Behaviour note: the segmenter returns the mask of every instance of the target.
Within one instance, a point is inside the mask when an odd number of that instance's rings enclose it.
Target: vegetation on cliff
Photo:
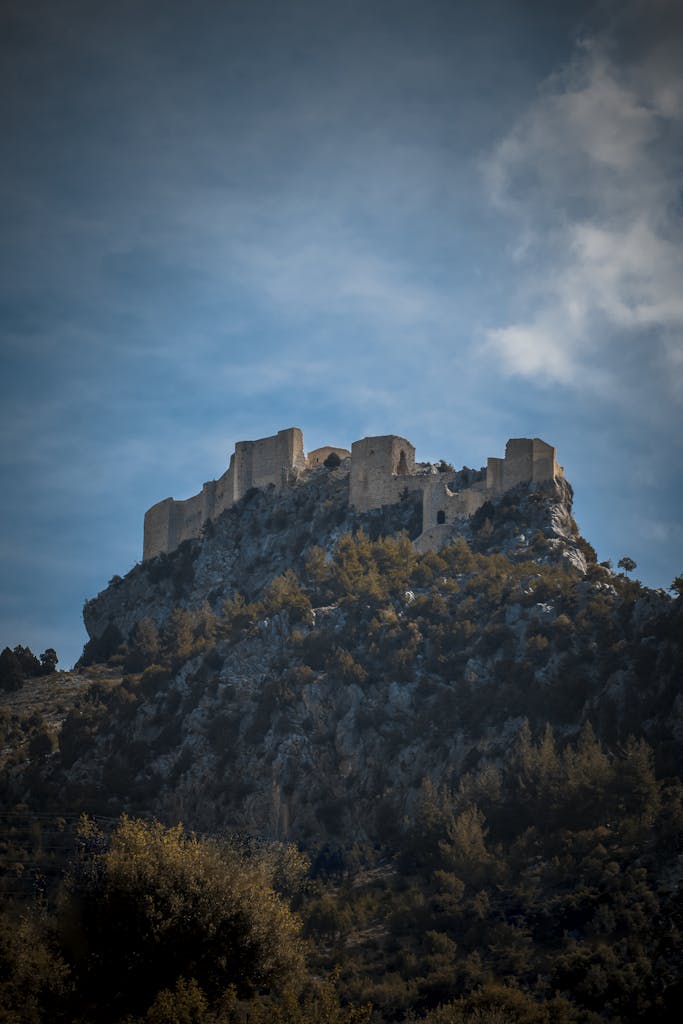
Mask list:
[[[331,502],[315,529],[287,517],[258,493],[247,498],[204,538],[114,581],[90,612],[98,627],[69,697],[41,720],[40,700],[26,713],[7,711],[1,765],[5,915],[0,946],[0,985],[8,1022],[104,1019],[123,1024],[172,1022],[318,1024],[569,1022],[674,1020],[681,992],[680,856],[683,849],[682,601],[646,587],[598,563],[556,494],[520,490],[468,521],[460,537],[441,551],[417,555],[403,527],[412,513],[406,505],[364,523],[348,522],[345,507]],[[318,490],[343,487],[334,471],[316,478]],[[274,558],[248,576],[260,543]],[[284,496],[288,513],[311,496],[304,490]],[[236,562],[235,529],[246,546]],[[34,682],[8,696],[18,702]]]

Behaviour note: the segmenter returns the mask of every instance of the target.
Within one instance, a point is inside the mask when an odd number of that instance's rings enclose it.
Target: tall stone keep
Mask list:
[[[489,457],[487,465],[487,490],[495,494],[502,493],[523,482],[550,480],[562,476],[563,472],[557,461],[555,447],[538,438],[512,438],[507,441],[504,459]]]
[[[415,448],[409,441],[397,435],[384,435],[373,437],[368,437],[353,443],[351,453],[350,488],[349,502],[356,510],[361,512],[397,502],[415,474]]]

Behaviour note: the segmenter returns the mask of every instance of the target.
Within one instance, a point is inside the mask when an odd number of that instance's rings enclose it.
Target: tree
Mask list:
[[[618,568],[620,568],[629,573],[633,571],[637,568],[637,563],[632,559],[628,556],[623,556],[617,563]]]
[[[178,667],[192,656],[193,650],[193,644],[192,617],[189,611],[180,607],[175,607],[165,623],[162,638],[162,650],[165,658],[175,666]]]
[[[0,654],[0,689],[7,691],[14,691],[20,689],[23,684],[25,678],[19,658],[9,647],[5,647]]]
[[[273,579],[266,590],[264,597],[264,609],[267,615],[274,615],[281,611],[287,612],[291,623],[303,622],[311,624],[312,620],[312,609],[310,600],[302,590],[298,579],[291,567],[282,575]]]
[[[0,909],[0,1020],[5,1024],[39,1024],[46,1020],[55,1019],[50,1012],[53,1001],[58,1003],[68,982],[68,967],[56,948],[54,929],[51,922],[41,910],[28,911],[18,917],[6,899]]]
[[[0,656],[0,688],[11,690],[20,688],[25,678],[42,674],[41,665],[29,647],[25,647],[17,644],[13,650],[8,647],[4,648]]]
[[[484,814],[474,805],[466,808],[451,821],[447,829],[447,836],[439,844],[445,868],[467,883],[479,887],[485,882],[488,870],[492,863],[492,858],[486,847],[487,826]]]
[[[173,990],[181,978],[195,981],[209,1001],[218,999],[233,985],[240,997],[293,982],[303,966],[298,921],[272,887],[272,865],[255,855],[245,856],[230,848],[185,834],[181,825],[172,828],[123,817],[106,846],[90,822],[84,822],[81,831],[82,855],[70,879],[61,913],[62,929],[72,960],[81,995],[101,1019],[118,1020],[127,1013],[143,1013],[163,989]]]
[[[39,655],[42,668],[41,674],[48,675],[56,671],[56,667],[59,660],[56,651],[52,648],[47,648],[44,652]]]
[[[138,621],[133,630],[130,641],[130,650],[124,662],[124,671],[129,672],[140,672],[157,661],[160,649],[160,641],[158,631],[155,623],[150,617],[145,617]]]
[[[26,676],[33,676],[41,674],[41,666],[39,661],[31,649],[27,646],[17,645],[14,649],[14,653],[18,658],[22,666],[22,670]]]
[[[674,593],[678,599],[683,599],[683,575],[675,577],[669,589]]]

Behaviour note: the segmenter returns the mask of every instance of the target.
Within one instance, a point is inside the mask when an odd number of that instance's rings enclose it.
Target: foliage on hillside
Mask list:
[[[317,546],[254,594],[231,592],[217,606],[177,607],[159,624],[145,616],[108,651],[109,667],[73,705],[53,746],[7,762],[0,792],[17,817],[6,858],[24,871],[33,860],[44,909],[4,925],[0,953],[8,1021],[109,1019],[117,1024],[267,1024],[388,1024],[392,1023],[585,1024],[676,1019],[683,975],[680,863],[683,839],[682,599],[673,600],[594,563],[586,574],[546,556],[547,538],[534,537],[530,559],[476,551],[461,539],[440,552],[417,556],[406,534],[373,538],[359,531],[340,535],[329,551]],[[305,886],[291,886],[292,872],[254,843],[243,850],[187,836],[183,830],[123,820],[108,843],[89,832],[58,900],[58,874],[39,814],[148,812],[160,795],[182,790],[185,820],[208,805],[232,825],[228,810],[255,804],[257,771],[268,782],[269,766],[295,736],[334,753],[340,721],[310,718],[318,694],[330,707],[335,693],[354,693],[353,741],[370,749],[371,770],[362,781],[350,757],[342,771],[305,776],[279,776],[292,795],[312,806],[319,839],[308,837],[312,868]],[[414,783],[410,762],[426,751],[439,772]],[[494,514],[473,525],[484,532],[497,530]],[[357,834],[347,832],[352,812],[364,814]],[[284,890],[302,921],[304,948]],[[242,689],[226,675],[225,665],[240,673]],[[405,713],[389,713],[392,693]],[[456,730],[460,760],[450,759]],[[301,746],[294,745],[293,764],[298,771]]]
[[[657,780],[650,748],[634,738],[609,755],[586,726],[575,743],[558,745],[549,726],[536,738],[525,724],[503,764],[483,764],[452,788],[425,781],[412,819],[398,825],[383,850],[359,845],[332,859],[322,849],[302,889],[304,862],[293,849],[198,840],[182,830],[123,818],[107,842],[92,822],[81,823],[77,857],[57,898],[18,918],[7,912],[0,934],[0,994],[8,1022],[108,1020],[124,1024],[267,1024],[378,1024],[399,1021],[428,1024],[584,1024],[677,1019],[683,970],[679,856],[683,841],[683,786],[678,779]],[[302,946],[297,918],[286,905],[285,894],[296,903],[308,945]]]
[[[28,646],[16,645],[13,650],[6,646],[0,653],[0,690],[13,691],[20,689],[24,682],[32,677],[48,675],[54,672],[59,659],[54,648],[48,648],[37,657]]]
[[[176,606],[195,611],[205,604],[216,614],[235,591],[244,594],[248,600],[260,600],[271,581],[291,568],[299,571],[311,546],[319,544],[330,550],[342,533],[363,527],[371,538],[404,530],[413,538],[421,531],[421,506],[418,495],[408,495],[396,505],[359,514],[348,505],[348,471],[321,469],[308,475],[304,481],[276,495],[272,489],[253,489],[215,521],[206,523],[201,539],[184,541],[177,549],[135,566],[125,577],[114,576],[107,588],[84,605],[84,621],[92,638],[84,649],[82,663],[87,665],[107,659],[123,641],[129,641],[132,631],[141,618],[150,618],[162,628]]]
[[[312,548],[299,574],[290,569],[271,582],[258,602],[234,593],[215,614],[206,605],[197,610],[175,609],[160,632],[150,619],[140,620],[127,644],[120,645],[113,659],[123,665],[125,694],[101,696],[102,714],[111,719],[111,701],[123,703],[126,717],[134,713],[135,703],[155,694],[183,666],[199,658],[208,678],[227,648],[257,633],[263,621],[285,615],[289,636],[287,663],[281,670],[282,684],[295,689],[323,674],[370,688],[385,681],[416,680],[426,693],[438,686],[443,707],[439,719],[423,725],[431,731],[456,720],[473,731],[492,720],[526,716],[538,728],[548,721],[571,724],[591,716],[602,739],[610,743],[624,742],[629,733],[639,731],[643,717],[652,719],[649,741],[655,743],[662,765],[674,769],[682,750],[664,718],[677,697],[681,657],[678,641],[682,615],[678,603],[654,596],[635,582],[595,565],[585,577],[565,566],[510,561],[506,556],[474,554],[462,539],[440,552],[417,556],[405,534],[372,540],[362,532],[341,536],[330,559],[321,548]],[[71,742],[72,721],[63,732],[63,752],[68,761],[87,737],[87,714]],[[313,613],[320,606],[337,608],[344,622]]]
[[[524,717],[538,730],[549,720],[562,734],[575,735],[582,722],[591,721],[600,739],[613,749],[633,735],[643,735],[656,751],[658,769],[666,774],[680,771],[683,733],[678,697],[683,664],[679,641],[683,604],[643,589],[638,583],[595,565],[585,577],[567,566],[512,561],[505,556],[474,554],[462,539],[440,552],[417,556],[405,534],[372,540],[363,532],[341,535],[330,556],[314,546],[298,573],[290,568],[270,582],[258,601],[234,592],[218,610],[176,608],[160,629],[151,619],[140,619],[127,643],[119,644],[109,660],[123,675],[97,681],[69,712],[59,735],[59,757],[31,767],[43,779],[33,798],[51,808],[56,797],[70,810],[147,812],[159,789],[161,769],[172,787],[191,767],[192,753],[184,742],[187,722],[211,695],[213,703],[203,736],[221,759],[212,772],[222,773],[235,802],[242,784],[234,757],[249,744],[255,758],[267,734],[287,729],[287,710],[304,706],[316,685],[359,688],[367,722],[396,758],[413,742],[445,751],[456,728],[471,748],[467,768],[485,756],[500,729],[517,728]],[[229,682],[216,686],[226,658],[242,651],[262,652],[263,683],[250,690],[250,708],[231,702]],[[382,706],[390,687],[408,687],[414,712],[409,719],[384,716]],[[328,829],[344,828],[343,808],[311,787],[310,800],[318,799]],[[6,801],[15,801],[24,784],[18,775],[2,779]],[[380,819],[395,812],[371,791],[379,818],[365,829],[383,829]]]
[[[54,907],[43,904],[17,917],[6,911],[0,927],[0,1002],[3,1021],[24,1024],[60,1020],[78,1024],[96,1020],[135,1024],[240,1024],[277,1021],[287,1024],[363,1024],[368,1012],[341,1009],[334,986],[306,974],[298,919],[273,885],[299,884],[303,861],[296,851],[256,850],[186,835],[180,826],[168,829],[158,823],[123,818],[107,840],[93,822],[83,818],[78,835],[78,848]]]
[[[359,885],[352,873],[333,890],[321,893],[308,912],[343,964],[344,991],[351,998],[372,1000],[389,1020],[456,1000],[452,1013],[429,1016],[432,1021],[461,1020],[457,1014],[489,1003],[507,1011],[507,1019],[533,1021],[674,1019],[683,969],[678,860],[683,835],[683,788],[679,780],[657,781],[652,764],[652,750],[633,738],[617,754],[609,756],[586,726],[576,743],[558,749],[549,726],[536,741],[525,724],[503,766],[488,764],[462,779],[456,789],[438,788],[426,779],[413,819],[396,833],[396,870]]]

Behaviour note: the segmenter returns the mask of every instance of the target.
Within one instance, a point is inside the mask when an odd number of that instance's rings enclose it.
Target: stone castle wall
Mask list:
[[[517,438],[508,440],[504,458],[488,458],[485,478],[460,488],[451,484],[453,474],[446,472],[426,479],[422,485],[423,495],[423,533],[451,524],[459,519],[473,515],[488,499],[504,493],[520,483],[549,481],[564,476],[564,471],[557,461],[555,448],[540,439]]]
[[[351,453],[350,488],[349,502],[357,511],[365,511],[398,502],[407,487],[411,490],[416,488],[414,481],[416,473],[414,446],[404,438],[394,435],[386,435],[366,438],[353,443]]]
[[[438,547],[449,526],[459,519],[473,515],[487,499],[503,493],[522,482],[553,480],[563,475],[562,467],[558,466],[555,448],[538,438],[518,438],[507,441],[504,458],[489,458],[486,470],[439,471],[431,464],[416,464],[414,446],[398,434],[368,437],[353,443],[351,453],[342,448],[323,446],[305,456],[302,431],[298,428],[287,428],[270,437],[237,443],[228,469],[218,480],[205,483],[198,495],[179,501],[168,498],[154,505],[145,515],[143,560],[174,549],[185,540],[198,537],[205,522],[216,518],[254,487],[280,490],[296,480],[304,470],[318,468],[333,451],[341,460],[350,458],[349,504],[360,513],[399,502],[406,492],[418,491],[422,494],[423,514],[423,532],[415,545],[421,550],[425,545]]]
[[[308,453],[307,458],[307,464],[309,468],[316,468],[322,466],[330,455],[334,454],[342,461],[351,457],[351,452],[347,449],[330,446],[323,446]]]
[[[461,490],[451,490],[449,483],[451,476],[447,473],[438,473],[425,479],[423,486],[423,532],[433,527],[451,524],[459,519],[471,516],[487,499],[486,481],[479,482]]]
[[[279,432],[274,436],[252,441],[241,441],[236,444],[234,458],[234,472],[236,483],[234,500],[238,500],[252,487],[264,488],[272,484],[278,488],[286,486],[292,475],[306,468],[306,459],[304,453],[302,431],[298,428],[290,428]]]
[[[491,497],[501,494],[522,482],[551,480],[564,474],[557,462],[555,448],[540,439],[517,438],[508,440],[504,458],[489,458],[486,471],[438,472],[435,466],[416,464],[414,447],[404,438],[394,435],[366,438],[352,444],[350,483],[350,504],[360,512],[398,502],[406,491],[421,491],[423,506],[423,533],[448,526],[459,519],[471,516]],[[460,483],[469,478],[475,482]]]
[[[237,442],[228,469],[218,480],[205,483],[199,493],[185,500],[165,499],[154,506],[145,514],[143,553],[143,561],[161,553],[172,551],[185,540],[198,537],[205,522],[214,519],[241,498],[252,487],[264,488],[272,484],[279,489],[285,486],[306,467],[302,432],[298,427],[279,431],[276,435],[258,440]]]
[[[489,458],[487,468],[487,490],[493,494],[502,493],[523,482],[530,481],[543,481],[563,476],[563,471],[557,462],[555,448],[540,439],[516,438],[507,441],[504,459]]]

